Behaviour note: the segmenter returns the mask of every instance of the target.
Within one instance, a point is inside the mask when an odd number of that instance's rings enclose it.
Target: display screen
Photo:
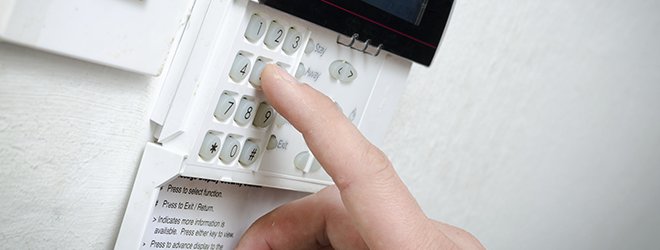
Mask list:
[[[361,0],[367,3],[391,14],[407,21],[418,26],[425,8],[428,0]]]
[[[350,39],[358,33],[357,41],[365,42],[369,41],[373,46],[424,65],[429,66],[439,45],[453,8],[454,0],[335,0],[258,0],[261,3],[334,31]]]

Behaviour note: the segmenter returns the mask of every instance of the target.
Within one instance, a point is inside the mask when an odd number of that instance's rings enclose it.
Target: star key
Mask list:
[[[218,148],[221,143],[220,139],[215,135],[211,133],[207,133],[204,138],[202,142],[202,144],[199,151],[199,156],[203,159],[209,161],[213,159],[217,154],[219,150]]]

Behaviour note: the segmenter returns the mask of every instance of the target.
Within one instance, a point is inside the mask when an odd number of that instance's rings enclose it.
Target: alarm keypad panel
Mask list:
[[[172,213],[171,218],[181,207],[165,207],[164,200],[172,194],[164,188],[185,178],[230,185],[277,189],[283,193],[314,193],[333,183],[332,179],[325,171],[309,149],[300,133],[270,105],[261,88],[261,73],[267,64],[276,64],[302,82],[323,93],[336,103],[338,109],[376,146],[383,138],[403,90],[412,62],[384,50],[379,53],[365,53],[367,46],[370,52],[376,50],[375,46],[356,40],[352,47],[338,41],[351,39],[325,28],[251,0],[219,1],[197,0],[164,81],[162,89],[151,119],[156,126],[154,135],[156,141],[147,145],[140,164],[115,249],[151,249],[150,242],[169,241],[173,236],[156,235],[151,229],[166,226],[153,219]],[[219,210],[212,212],[230,217],[235,214],[251,212],[243,208],[232,210]],[[237,238],[253,221],[241,221],[238,225]],[[260,215],[250,214],[250,218]]]
[[[237,37],[229,50],[232,56],[227,59],[216,83],[208,86],[204,91],[214,91],[202,116],[203,120],[198,127],[185,132],[196,131],[197,135],[193,147],[184,163],[185,168],[199,168],[207,170],[223,170],[212,176],[218,179],[310,192],[318,191],[322,187],[332,184],[332,180],[320,166],[307,147],[302,136],[269,105],[261,89],[260,73],[267,64],[277,64],[302,82],[306,83],[330,97],[353,123],[358,127],[380,72],[386,52],[377,57],[336,44],[338,34],[254,2],[249,2],[239,25]],[[209,178],[209,175],[197,176],[191,173],[195,177]],[[272,179],[286,179],[288,182],[276,181]],[[289,182],[299,182],[295,185],[288,185]],[[197,91],[202,91],[201,85]]]

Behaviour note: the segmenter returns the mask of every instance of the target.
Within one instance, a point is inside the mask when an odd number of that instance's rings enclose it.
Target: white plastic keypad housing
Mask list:
[[[376,56],[338,44],[338,39],[346,39],[335,32],[248,0],[224,1],[197,0],[173,60],[151,119],[157,125],[156,142],[147,144],[138,172],[115,249],[136,249],[142,246],[144,232],[161,186],[180,176],[199,178],[305,192],[315,192],[333,183],[323,168],[314,167],[316,163],[299,132],[275,112],[264,112],[270,106],[259,86],[251,76],[263,64],[277,64],[299,79],[330,97],[371,142],[378,146],[383,138],[401,94],[412,62],[384,51]],[[281,39],[277,45],[266,41],[268,34],[249,38],[245,36],[250,20],[264,20],[265,30],[275,23],[282,26]],[[287,48],[297,36],[301,36],[295,49]],[[267,126],[258,126],[264,119]],[[252,106],[240,106],[249,102]],[[245,154],[245,159],[241,161],[241,154]],[[235,100],[232,105],[226,100]]]

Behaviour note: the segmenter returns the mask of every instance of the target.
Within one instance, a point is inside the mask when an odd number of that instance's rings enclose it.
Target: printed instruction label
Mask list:
[[[237,183],[232,183],[188,177],[179,177],[161,187],[145,232],[141,249],[192,249],[215,250],[233,250],[243,234],[254,221],[271,210],[283,204],[306,196],[308,193],[297,192]]]

